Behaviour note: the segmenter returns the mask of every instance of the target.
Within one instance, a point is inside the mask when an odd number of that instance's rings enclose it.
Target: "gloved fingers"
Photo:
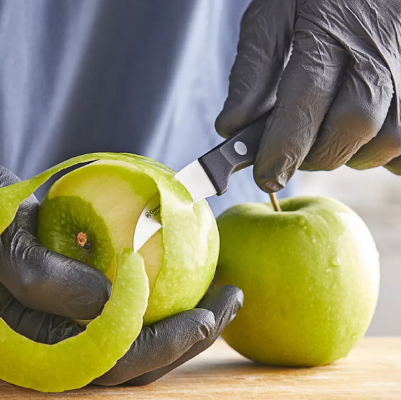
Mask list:
[[[0,167],[0,188],[19,182],[20,180],[18,177],[5,167],[1,166]]]
[[[357,151],[376,136],[382,127],[390,108],[393,95],[393,87],[391,75],[387,68],[379,62],[369,58],[357,60],[359,62],[350,64],[345,73],[341,87],[322,124],[315,142],[300,169],[311,170],[333,170],[348,162]],[[353,165],[357,166],[359,162],[370,157],[365,150],[364,157],[358,157],[353,160]]]
[[[234,318],[243,305],[244,297],[242,290],[235,286],[229,285],[225,285],[216,288],[207,293],[201,300],[197,306],[197,308],[206,309],[212,311],[215,317],[215,329],[214,333],[219,336],[225,328]]]
[[[83,331],[83,328],[73,321],[66,318],[30,309],[24,306],[16,300],[8,290],[4,286],[0,284],[0,317],[16,332],[36,342],[48,344],[54,344],[70,337],[75,336]]]
[[[31,195],[26,199],[21,204],[13,222],[6,230],[10,236],[12,235],[15,230],[22,226],[25,226],[27,230],[37,229],[36,228],[38,211],[39,207],[39,203],[35,196]],[[6,168],[0,165],[0,188],[1,188],[20,182],[20,179],[14,174]]]
[[[296,10],[296,1],[268,0],[257,0],[252,2],[243,16],[236,59],[231,71],[228,97],[221,112],[216,121],[216,130],[222,137],[227,137],[239,129],[252,122],[269,111],[274,106],[278,84],[288,58],[291,46]]]
[[[174,362],[166,366],[144,374],[125,383],[126,385],[139,386],[149,384],[159,379],[166,374],[199,354],[211,346],[223,331],[228,324],[233,320],[243,304],[244,298],[243,293],[239,288],[232,286],[223,286],[212,290],[206,294],[197,307],[202,307],[213,312],[215,319],[215,325],[212,333],[205,339],[196,343],[184,354]]]
[[[111,283],[102,273],[87,265],[54,252],[38,245],[34,236],[26,231],[20,230],[14,233],[10,265],[3,265],[0,271],[0,280],[20,303],[25,306],[36,310],[75,319],[92,319],[100,314],[111,293]]]
[[[401,156],[399,156],[388,163],[385,167],[387,169],[391,172],[397,175],[401,175]]]
[[[367,169],[385,165],[389,163],[394,159],[401,155],[401,122],[398,117],[398,112],[396,112],[396,108],[392,105],[382,128],[379,132],[378,135],[360,149],[349,161],[347,165],[355,169]]]
[[[308,22],[299,19],[297,23],[292,55],[282,77],[278,91],[276,104],[271,115],[268,119],[254,167],[254,178],[259,187],[266,192],[275,192],[283,188],[301,164],[314,143],[324,117],[337,93],[340,86],[343,73],[349,61],[348,54],[332,37],[318,27]]]
[[[151,326],[144,327],[138,337],[124,357],[118,361],[116,365],[109,371],[102,376],[96,379],[93,383],[104,386],[112,386],[127,382],[139,376],[161,368],[172,363],[184,354],[196,343],[204,340],[214,331],[215,321],[214,315],[211,311],[202,309],[195,309],[182,312],[164,320],[158,322]]]

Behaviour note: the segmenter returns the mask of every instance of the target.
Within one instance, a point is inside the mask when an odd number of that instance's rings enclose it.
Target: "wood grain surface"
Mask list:
[[[0,381],[0,400],[62,400],[66,399],[83,400],[112,400],[116,399],[127,400],[181,399],[190,400],[254,399],[263,400],[275,399],[282,400],[286,399],[297,400],[311,399],[322,400],[346,399],[359,400],[388,399],[401,400],[401,337],[391,337],[387,338],[366,338],[344,359],[330,365],[316,368],[296,369],[271,368],[258,365],[244,358],[231,349],[220,339],[210,349],[155,383],[145,387],[127,387],[105,388],[90,386],[83,389],[60,394],[44,394],[16,387]]]

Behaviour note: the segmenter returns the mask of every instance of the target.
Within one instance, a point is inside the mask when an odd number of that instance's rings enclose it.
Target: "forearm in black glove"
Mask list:
[[[72,319],[91,319],[96,317],[101,311],[110,294],[111,284],[104,275],[87,265],[48,250],[38,245],[35,238],[38,204],[36,197],[32,196],[22,203],[13,222],[0,236],[0,316],[13,330],[35,341],[48,344],[53,344],[82,332],[83,328]],[[94,381],[100,385],[140,385],[152,382],[209,347],[216,339],[242,306],[243,294],[237,287],[225,286],[208,292],[201,301],[196,309],[181,313],[148,327],[144,327],[129,351],[109,372]],[[0,167],[0,188],[17,182],[18,178],[5,168]]]
[[[262,189],[272,193],[284,187],[297,169],[314,170],[332,170],[344,164],[356,169],[364,169],[382,166],[397,174],[401,173],[401,1],[395,0],[253,0],[243,17],[237,56],[231,72],[229,94],[223,109],[216,122],[216,128],[221,135],[227,136],[271,110],[254,168],[255,180]]]

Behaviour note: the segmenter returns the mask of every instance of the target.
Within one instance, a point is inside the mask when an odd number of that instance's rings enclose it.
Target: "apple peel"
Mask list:
[[[142,325],[142,316],[146,309],[148,293],[147,276],[145,272],[143,260],[141,256],[129,249],[122,249],[118,255],[118,267],[111,297],[105,306],[101,315],[89,323],[85,331],[80,334],[53,345],[48,345],[35,342],[13,331],[4,321],[0,318],[0,378],[12,384],[45,392],[58,392],[83,387],[112,368],[115,364],[128,350],[140,332]]]
[[[128,350],[140,332],[142,325],[142,319],[147,307],[149,294],[148,281],[142,257],[131,249],[121,249],[118,254],[117,267],[111,298],[106,304],[101,315],[88,324],[85,332],[54,345],[47,345],[33,342],[14,331],[0,318],[0,379],[17,385],[42,391],[59,392],[84,386],[111,369],[115,364]],[[52,176],[63,169],[82,163],[100,160],[116,160],[131,163],[152,178],[156,184],[161,197],[161,218],[163,226],[163,243],[165,255],[160,273],[173,270],[178,258],[180,259],[179,265],[187,262],[189,266],[196,263],[197,245],[188,240],[185,250],[176,255],[175,243],[185,237],[193,237],[199,230],[200,223],[197,218],[199,210],[194,208],[191,196],[180,182],[174,179],[174,171],[144,157],[119,153],[92,153],[67,160],[30,179],[0,189],[0,202],[2,209],[0,213],[0,234],[9,226],[16,214],[20,204]],[[169,283],[158,280],[152,294],[165,290],[162,286]],[[166,313],[161,304],[157,304],[161,311],[155,310],[154,315]]]

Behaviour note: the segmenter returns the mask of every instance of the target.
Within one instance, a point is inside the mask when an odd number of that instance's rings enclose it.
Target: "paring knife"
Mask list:
[[[262,117],[253,123],[227,139],[195,161],[185,167],[175,175],[175,179],[179,180],[186,188],[193,198],[194,203],[213,195],[221,195],[226,192],[231,174],[253,164],[255,160],[266,122],[266,117]],[[133,243],[133,248],[135,252],[139,250],[148,239],[162,227],[160,220],[160,197],[158,192],[146,205],[139,218],[135,229]]]

